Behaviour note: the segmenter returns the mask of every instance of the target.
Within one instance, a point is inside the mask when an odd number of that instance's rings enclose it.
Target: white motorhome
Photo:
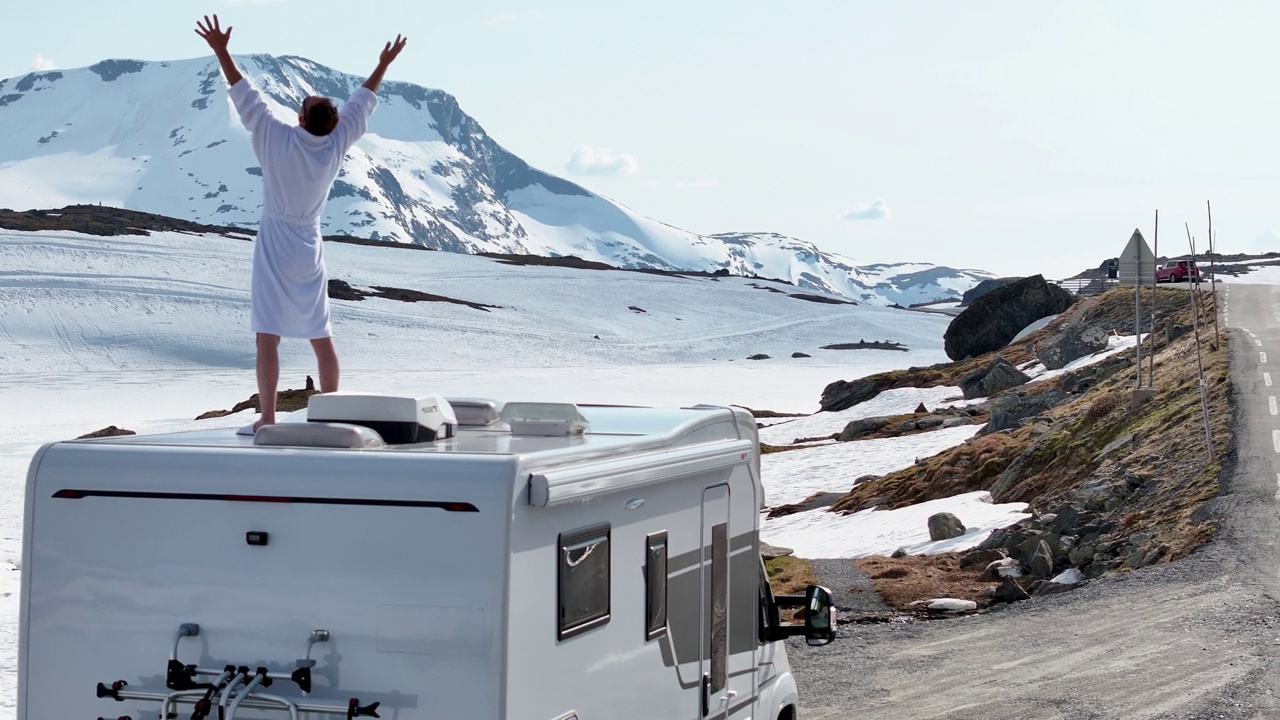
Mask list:
[[[758,535],[763,497],[755,421],[741,409],[702,406],[682,409],[558,405],[337,394],[314,396],[305,415],[244,438],[227,429],[50,443],[36,454],[29,470],[25,512],[18,698],[18,720],[81,718],[349,718],[558,720],[653,719],[795,720],[798,699],[782,639],[796,634],[822,645],[834,636],[830,592],[813,585],[804,596],[774,597],[763,572]],[[779,606],[800,608],[804,625],[781,624]]]

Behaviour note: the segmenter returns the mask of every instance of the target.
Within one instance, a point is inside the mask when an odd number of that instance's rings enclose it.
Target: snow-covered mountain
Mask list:
[[[466,253],[489,252],[581,257],[624,267],[712,271],[726,267],[731,273],[783,279],[810,290],[834,293],[872,304],[908,304],[955,297],[991,274],[922,264],[856,266],[850,258],[823,252],[809,242],[770,233],[695,234],[652,220],[578,185],[532,167],[499,145],[445,92],[402,82],[385,82],[369,133],[354,147],[332,192],[323,223],[325,233],[354,235]],[[170,62],[108,60],[84,69],[32,73],[0,83],[0,206],[21,209],[96,202],[218,225],[253,226],[260,210],[261,171],[231,105],[216,61],[212,57]],[[244,71],[270,98],[279,117],[294,123],[300,100],[313,93],[344,99],[364,80],[301,58],[256,55],[237,58]]]

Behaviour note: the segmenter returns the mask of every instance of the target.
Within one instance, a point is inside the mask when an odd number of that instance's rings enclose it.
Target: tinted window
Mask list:
[[[561,639],[607,623],[610,615],[610,527],[606,524],[560,534],[558,570],[559,616],[558,635]]]

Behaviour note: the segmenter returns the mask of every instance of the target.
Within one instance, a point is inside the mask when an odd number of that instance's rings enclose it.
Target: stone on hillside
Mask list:
[[[1029,382],[1031,378],[1022,372],[1002,357],[998,357],[984,367],[961,378],[959,382],[964,398],[969,399],[990,396],[1000,392]]]
[[[962,536],[966,532],[966,528],[956,515],[948,512],[933,514],[928,518],[927,523],[931,541],[946,540]]]
[[[77,439],[90,439],[106,437],[127,436],[136,435],[135,431],[124,429],[112,425],[105,428],[79,436]]]
[[[1035,543],[1025,565],[1026,569],[1034,576],[1047,578],[1053,574],[1054,564],[1054,552],[1047,541],[1033,537],[1031,541]]]
[[[761,353],[759,354],[753,354],[745,359],[752,360],[759,360],[770,359],[770,356],[766,354]]]
[[[1068,393],[1058,389],[1050,389],[1034,395],[1005,395],[992,402],[989,407],[990,417],[987,424],[978,434],[986,434],[1019,427],[1024,420],[1042,415],[1068,399]],[[993,490],[993,495],[1000,495]]]
[[[1109,334],[1103,327],[1090,327],[1082,329],[1073,329],[1057,334],[1041,343],[1037,346],[1036,356],[1045,367],[1051,370],[1061,369],[1075,360],[1107,349]]]
[[[1077,585],[1083,583],[1085,580],[1084,574],[1079,570],[1075,568],[1069,568],[1051,579],[1049,582],[1066,585]]]
[[[838,441],[845,442],[857,439],[864,436],[878,431],[884,428],[888,425],[888,419],[884,417],[870,417],[850,421],[837,437]]]
[[[890,382],[865,379],[850,381],[839,380],[827,385],[822,394],[819,408],[824,411],[834,412],[844,410],[873,398],[889,387]]]
[[[1011,603],[1029,599],[1029,595],[1016,581],[1009,577],[1004,577],[1001,582],[991,593],[992,599],[999,602]]]
[[[890,556],[891,558],[896,559],[907,557],[909,554],[905,548],[899,546]]]
[[[774,546],[761,542],[760,545],[760,553],[763,558],[767,560],[779,557],[792,555],[794,551],[789,548]]]
[[[917,414],[926,414],[929,412],[927,408],[922,401],[917,407],[914,412]]]
[[[944,418],[940,428],[945,429],[973,424],[972,418],[966,415],[955,416]]]
[[[1107,445],[1095,456],[1094,461],[1099,462],[1117,451],[1129,446],[1137,437],[1136,433],[1128,433],[1118,438]]]
[[[1075,299],[1067,290],[1049,283],[1039,274],[998,288],[974,300],[971,305],[952,320],[944,335],[945,352],[953,360],[961,360],[997,350],[1005,346],[1023,329],[1038,319],[1063,312]]]
[[[989,563],[1004,559],[1006,556],[1002,549],[976,549],[969,552],[962,556],[960,560],[960,567],[964,568],[976,565],[987,566]]]
[[[804,358],[810,358],[811,355],[802,352],[792,352],[791,358],[795,359]]]

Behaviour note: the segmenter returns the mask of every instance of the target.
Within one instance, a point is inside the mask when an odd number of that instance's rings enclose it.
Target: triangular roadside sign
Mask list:
[[[1136,229],[1118,259],[1118,280],[1121,285],[1154,284],[1155,266],[1155,256],[1139,230]]]

